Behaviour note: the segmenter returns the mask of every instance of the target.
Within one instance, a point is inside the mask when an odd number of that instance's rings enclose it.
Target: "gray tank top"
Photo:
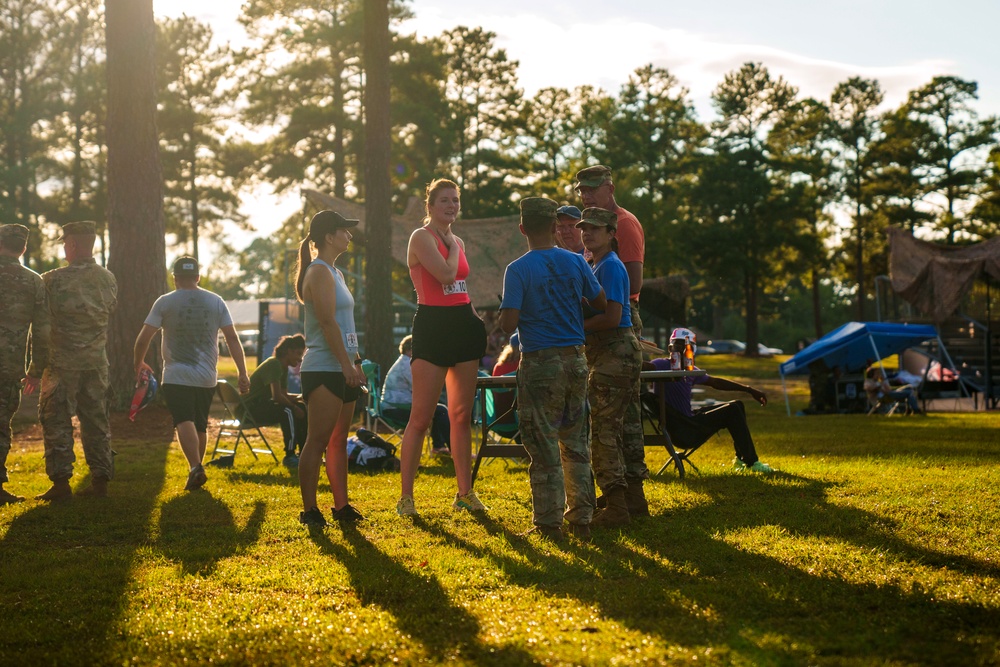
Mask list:
[[[343,370],[339,361],[335,356],[327,343],[316,317],[312,303],[305,302],[305,310],[304,325],[306,341],[306,352],[301,367],[301,372],[326,372]],[[349,356],[353,359],[357,353],[358,345],[354,316],[354,300],[340,272],[323,260],[315,259],[313,263],[326,267],[334,277],[336,293],[336,306],[335,319],[340,329],[343,341]]]

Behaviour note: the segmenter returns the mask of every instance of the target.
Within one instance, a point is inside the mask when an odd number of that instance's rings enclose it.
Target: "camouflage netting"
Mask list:
[[[1000,282],[1000,238],[995,238],[975,245],[961,247],[945,246],[917,239],[909,232],[899,228],[888,228],[890,251],[889,265],[892,288],[905,300],[938,323],[945,321],[958,309],[962,299],[978,278],[984,274]]]

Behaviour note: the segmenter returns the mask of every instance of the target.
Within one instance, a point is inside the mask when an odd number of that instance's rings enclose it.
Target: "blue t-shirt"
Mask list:
[[[611,251],[606,255],[593,267],[593,271],[598,281],[605,291],[607,302],[615,302],[622,305],[622,313],[618,328],[630,328],[632,324],[629,303],[629,294],[630,284],[626,268],[615,252]]]
[[[532,250],[508,265],[504,278],[504,288],[501,308],[520,310],[518,328],[521,352],[532,352],[548,348],[578,345],[585,343],[581,298],[594,299],[600,294],[602,288],[582,256],[560,248]]]

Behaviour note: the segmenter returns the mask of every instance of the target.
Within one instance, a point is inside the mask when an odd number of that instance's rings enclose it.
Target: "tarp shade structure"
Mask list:
[[[916,346],[925,341],[937,339],[939,334],[934,326],[926,325],[867,322],[849,322],[816,341],[779,366],[781,376],[809,373],[809,364],[821,359],[830,370],[837,367],[848,374],[864,370],[869,360],[876,361],[901,352],[908,348]]]
[[[890,227],[888,233],[890,252],[889,260],[890,278],[893,290],[922,313],[930,317],[937,323],[943,322],[956,312],[963,298],[978,278],[984,274],[1000,282],[1000,236],[975,245],[961,247],[940,245],[917,239],[909,232],[900,228]]]

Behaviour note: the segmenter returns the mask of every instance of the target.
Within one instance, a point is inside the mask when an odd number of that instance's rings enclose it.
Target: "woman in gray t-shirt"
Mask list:
[[[300,245],[299,269],[296,279],[296,292],[305,309],[306,353],[301,366],[302,395],[307,404],[308,436],[299,459],[299,477],[304,509],[300,515],[300,523],[312,526],[324,526],[327,522],[318,507],[316,498],[320,461],[326,449],[326,468],[334,498],[333,518],[341,522],[353,522],[364,517],[348,503],[346,441],[353,417],[355,404],[365,383],[365,377],[360,365],[353,309],[354,301],[341,272],[333,266],[338,256],[347,250],[352,236],[349,230],[358,224],[358,220],[349,220],[332,211],[321,211],[312,218],[308,235]],[[316,248],[315,260],[310,243]]]

